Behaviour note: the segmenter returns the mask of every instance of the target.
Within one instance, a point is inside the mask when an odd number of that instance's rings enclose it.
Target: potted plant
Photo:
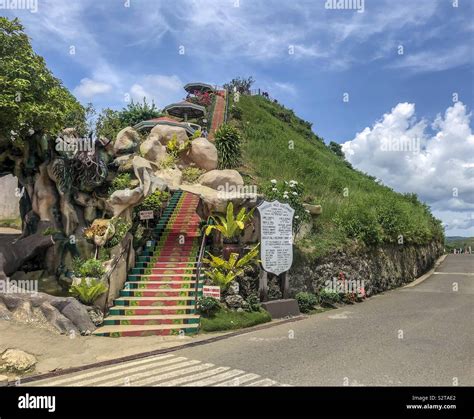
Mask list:
[[[217,230],[222,235],[223,243],[223,255],[224,259],[228,259],[232,253],[237,253],[239,256],[241,252],[241,247],[239,238],[245,228],[247,223],[251,220],[253,216],[254,208],[248,211],[246,208],[242,208],[235,217],[234,213],[233,202],[229,202],[227,208],[226,218],[219,215],[210,217],[214,223],[206,226],[205,235],[209,235],[213,230]]]

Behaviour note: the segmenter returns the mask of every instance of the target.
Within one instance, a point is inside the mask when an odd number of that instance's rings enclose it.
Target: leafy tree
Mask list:
[[[29,139],[35,133],[55,135],[67,125],[74,127],[84,123],[85,117],[85,110],[67,89],[63,86],[61,81],[53,76],[46,66],[44,59],[33,51],[28,36],[24,33],[24,29],[18,19],[10,20],[4,17],[0,17],[0,128],[1,146],[5,149],[14,144],[18,146]]]
[[[342,152],[342,148],[341,144],[331,141],[328,146],[329,149],[340,158],[345,159],[345,156],[343,150]]]
[[[152,101],[151,105],[147,103],[145,96],[143,99],[143,103],[131,101],[128,105],[119,112],[121,122],[125,126],[133,126],[142,121],[143,121],[158,117],[162,115],[160,111],[156,106],[154,102]]]
[[[251,76],[247,78],[243,78],[239,77],[233,79],[228,83],[224,84],[224,88],[228,89],[226,90],[234,91],[234,86],[236,89],[236,91],[242,94],[250,94],[250,90],[255,81]]]
[[[114,140],[119,131],[125,127],[120,117],[120,112],[113,110],[109,108],[104,108],[100,113],[97,118],[96,125],[96,137],[104,137],[110,140]]]

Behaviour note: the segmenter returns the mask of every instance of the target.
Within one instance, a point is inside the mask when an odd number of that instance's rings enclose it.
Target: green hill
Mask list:
[[[241,96],[238,103],[231,108],[229,122],[241,131],[243,139],[243,163],[239,169],[249,184],[255,184],[261,188],[271,179],[284,180],[294,180],[304,184],[304,202],[321,204],[324,212],[318,218],[310,234],[296,244],[301,251],[318,256],[343,248],[399,243],[402,237],[404,244],[426,244],[432,240],[443,241],[443,230],[439,221],[433,217],[428,207],[413,194],[400,194],[380,184],[372,177],[353,169],[350,164],[331,150],[311,129],[311,124],[299,118],[290,110],[276,103],[259,96]]]

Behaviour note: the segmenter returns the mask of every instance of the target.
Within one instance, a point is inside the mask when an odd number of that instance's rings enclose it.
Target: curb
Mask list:
[[[57,371],[54,371],[24,378],[20,378],[21,385],[32,382],[49,378],[59,377],[64,375],[100,367],[118,364],[124,362],[140,359],[148,357],[203,345],[245,334],[260,330],[268,329],[282,324],[291,323],[308,318],[304,315],[294,317],[279,321],[266,323],[252,327],[241,329],[218,336],[211,337],[198,341],[188,343],[174,347],[161,349],[130,355],[123,357],[99,362],[76,367],[73,367]],[[11,387],[15,386],[13,381],[7,385]]]
[[[448,255],[449,254],[444,254],[438,258],[433,267],[433,268],[409,284],[404,286],[403,288],[410,288],[418,285],[423,282],[430,277],[431,277],[437,268],[445,259]]]

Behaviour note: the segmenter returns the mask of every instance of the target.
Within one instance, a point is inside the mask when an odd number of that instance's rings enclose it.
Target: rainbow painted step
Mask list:
[[[173,335],[192,334],[198,332],[200,317],[196,312],[195,301],[202,294],[203,276],[197,278],[196,265],[199,248],[201,220],[195,212],[200,198],[186,192],[178,191],[173,194],[154,231],[156,238],[148,243],[148,247],[137,259],[136,265],[129,274],[124,286],[104,322],[103,326],[94,331],[94,335],[111,337],[128,336]]]

